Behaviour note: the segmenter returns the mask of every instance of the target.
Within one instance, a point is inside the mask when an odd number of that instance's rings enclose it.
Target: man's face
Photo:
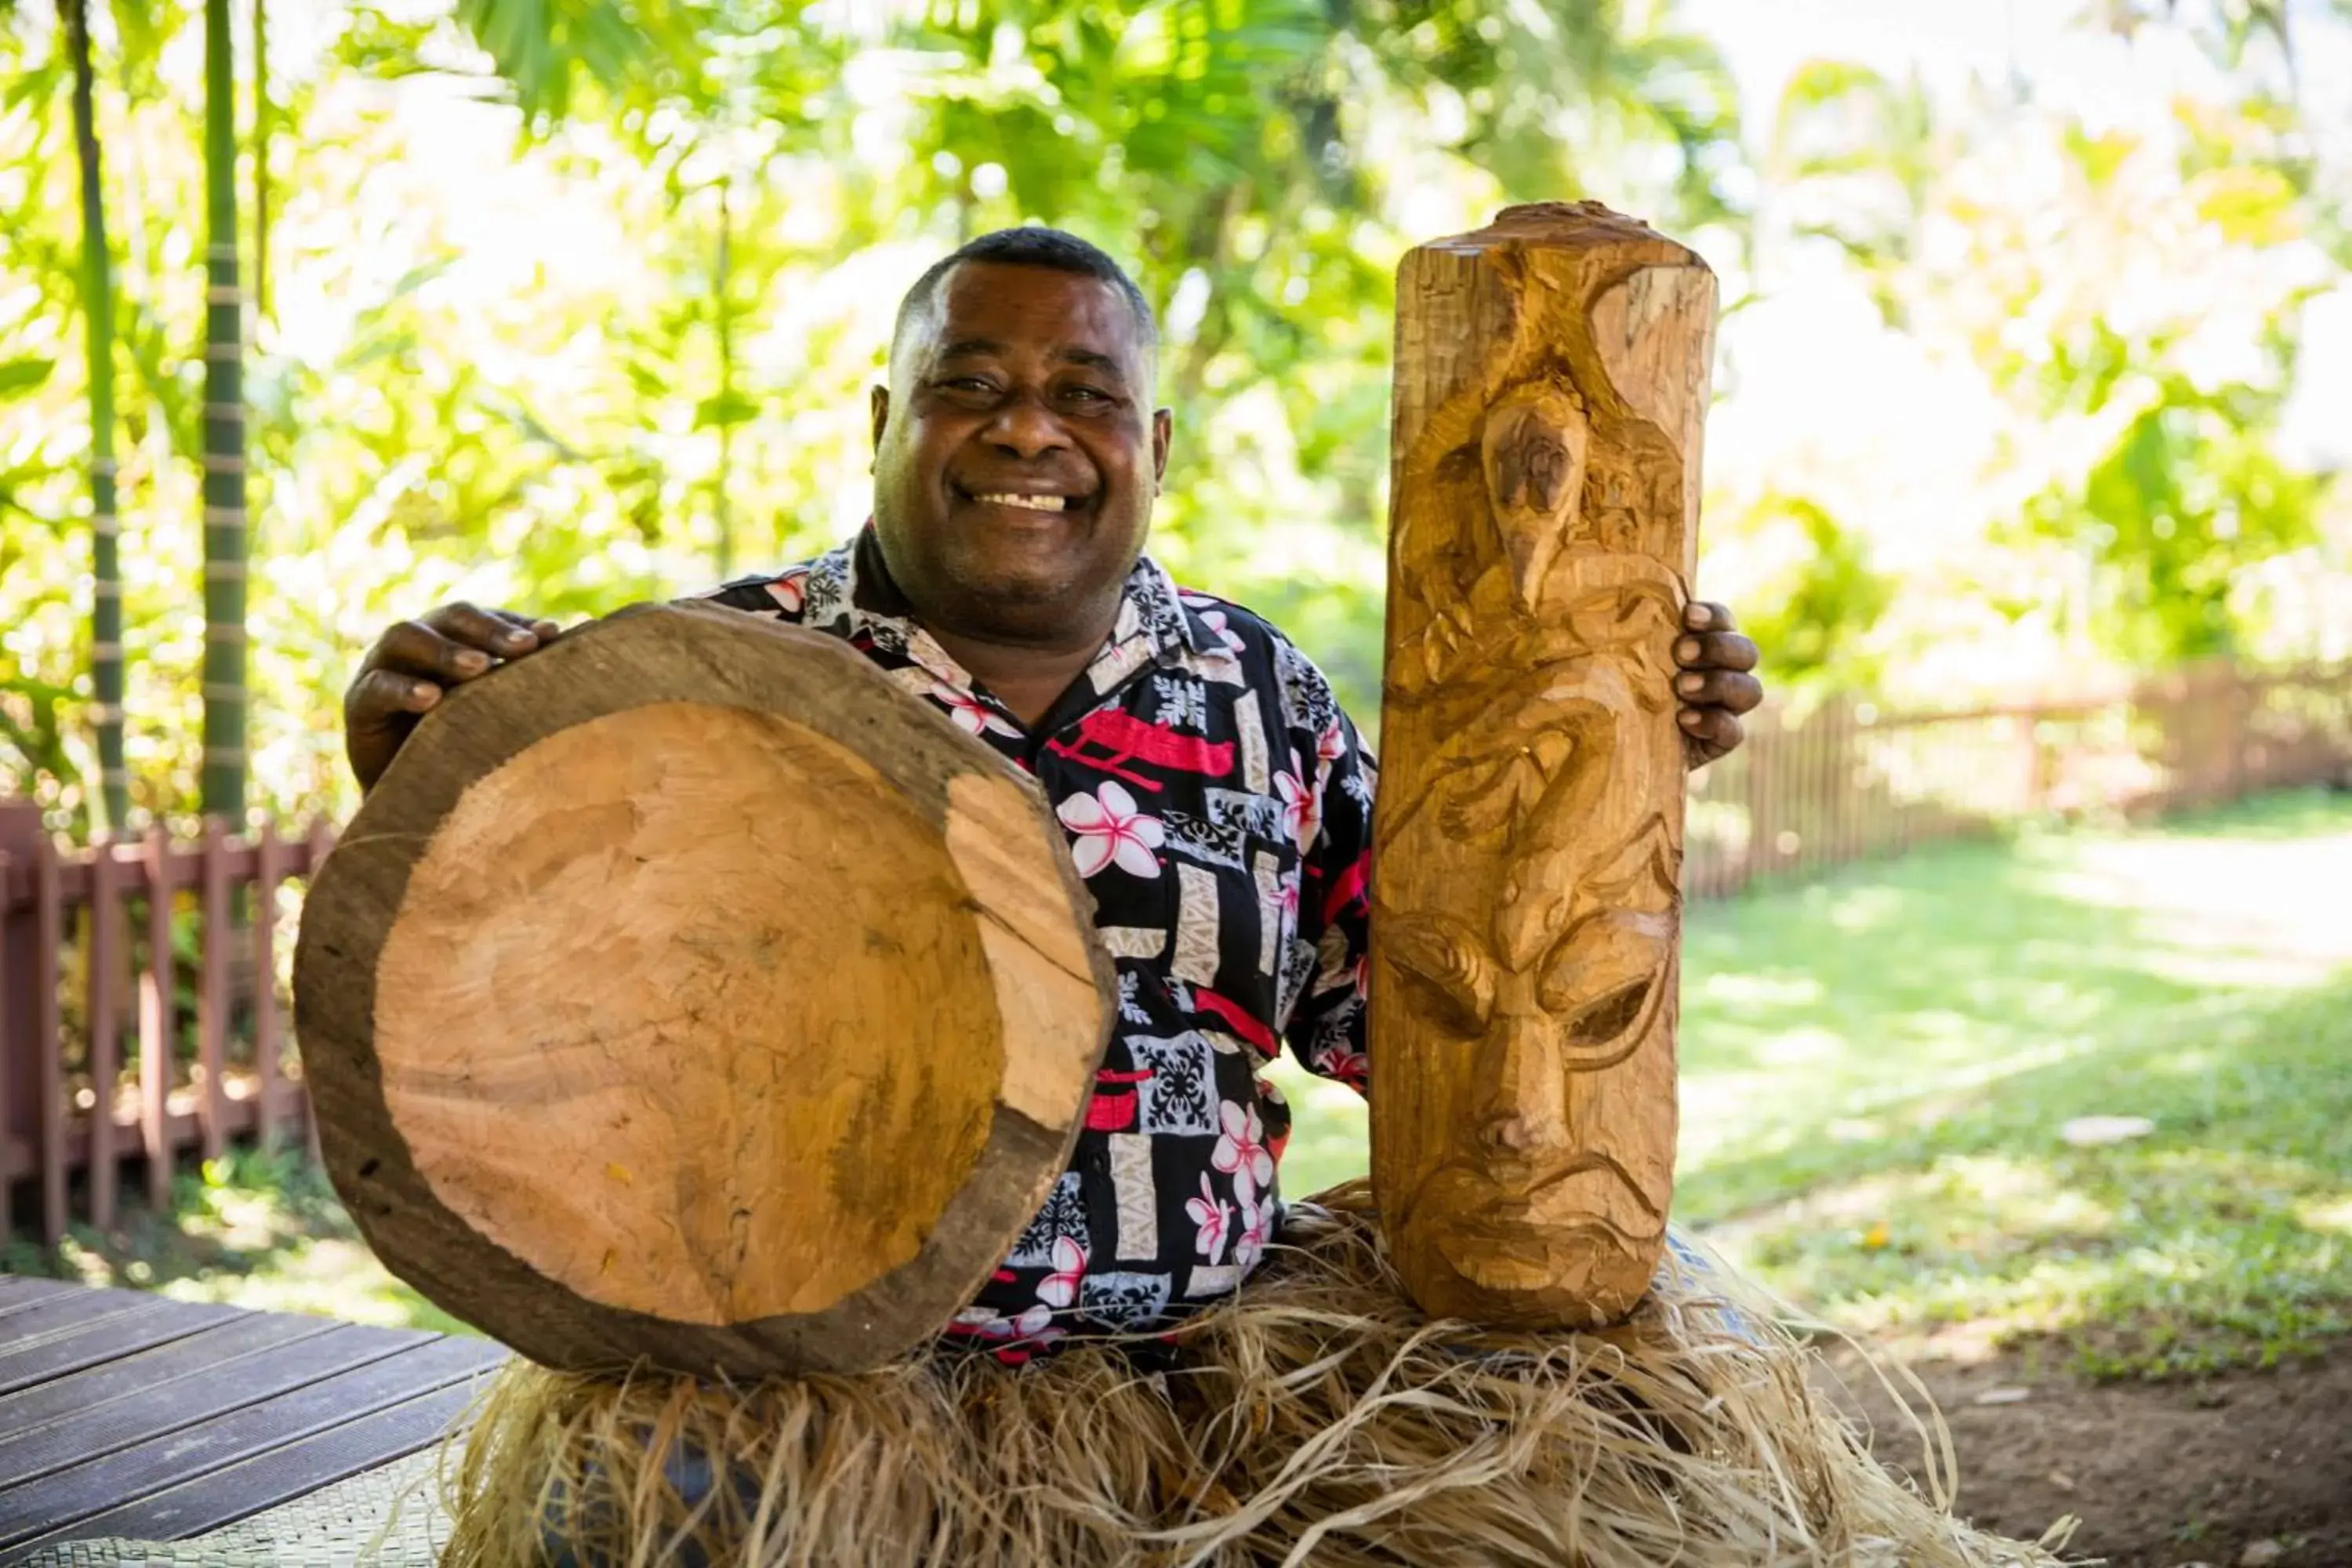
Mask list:
[[[875,391],[876,525],[887,566],[919,616],[941,631],[991,640],[1059,647],[1100,638],[1115,616],[1121,585],[1142,548],[1168,447],[1170,415],[1150,409],[1150,360],[1134,309],[1117,285],[1086,276],[1031,266],[964,262],[945,277],[924,319],[910,321],[893,358],[890,387]]]

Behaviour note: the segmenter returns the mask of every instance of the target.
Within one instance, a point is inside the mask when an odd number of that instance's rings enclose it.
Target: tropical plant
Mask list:
[[[247,774],[247,576],[248,566],[244,392],[244,296],[239,286],[234,59],[229,0],[204,0],[205,209],[207,214],[203,468],[205,647],[202,677],[203,731],[201,808],[205,815],[243,820]]]
[[[1983,518],[1979,550],[1921,595],[1944,597],[1920,621],[1935,625],[1955,580],[1997,617],[2126,667],[2148,669],[2242,650],[2254,604],[2238,590],[2250,568],[2315,542],[2329,482],[2282,456],[2281,416],[2297,370],[2303,302],[2341,275],[2318,242],[2324,229],[2291,118],[2251,70],[2224,99],[2180,97],[2161,131],[2089,130],[2074,117],[2005,100],[1994,89],[1938,108],[1917,82],[1895,82],[1861,66],[1818,61],[1797,72],[1784,94],[1768,161],[1785,243],[1833,242],[1876,300],[1884,321],[1950,374],[1965,364],[1980,381],[1996,421],[1993,450],[2014,500]],[[2269,25],[2242,6],[2216,48],[2241,51]]]
[[[58,0],[61,36],[71,62],[73,129],[79,174],[81,254],[81,300],[84,322],[89,399],[91,564],[90,666],[94,699],[89,710],[99,760],[105,826],[118,832],[128,825],[128,777],[123,750],[123,650],[115,458],[113,285],[106,227],[102,151],[97,129],[89,0]]]

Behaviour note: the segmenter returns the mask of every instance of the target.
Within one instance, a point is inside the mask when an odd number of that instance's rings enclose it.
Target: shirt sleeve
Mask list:
[[[1300,887],[1299,939],[1316,949],[1314,971],[1284,1033],[1294,1055],[1308,1070],[1367,1092],[1366,1019],[1371,806],[1377,773],[1376,760],[1346,714],[1339,712],[1318,741],[1315,797],[1320,824],[1305,859]]]
[[[779,574],[770,573],[739,578],[696,593],[688,596],[794,624],[802,623],[807,567],[798,566]]]

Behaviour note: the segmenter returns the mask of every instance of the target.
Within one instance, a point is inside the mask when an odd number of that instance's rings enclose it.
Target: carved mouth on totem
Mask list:
[[[1635,1258],[1664,1231],[1664,1217],[1619,1163],[1603,1154],[1588,1152],[1550,1172],[1505,1186],[1486,1170],[1455,1163],[1441,1170],[1424,1188],[1415,1209],[1434,1224],[1433,1246],[1459,1275],[1484,1289],[1499,1291],[1546,1289],[1591,1268],[1592,1258],[1606,1251]]]

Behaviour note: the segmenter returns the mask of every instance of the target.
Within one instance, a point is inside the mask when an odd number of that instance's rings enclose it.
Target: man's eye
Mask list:
[[[1084,386],[1077,386],[1066,389],[1065,395],[1076,400],[1098,402],[1107,400],[1107,395],[1094,388]]]

